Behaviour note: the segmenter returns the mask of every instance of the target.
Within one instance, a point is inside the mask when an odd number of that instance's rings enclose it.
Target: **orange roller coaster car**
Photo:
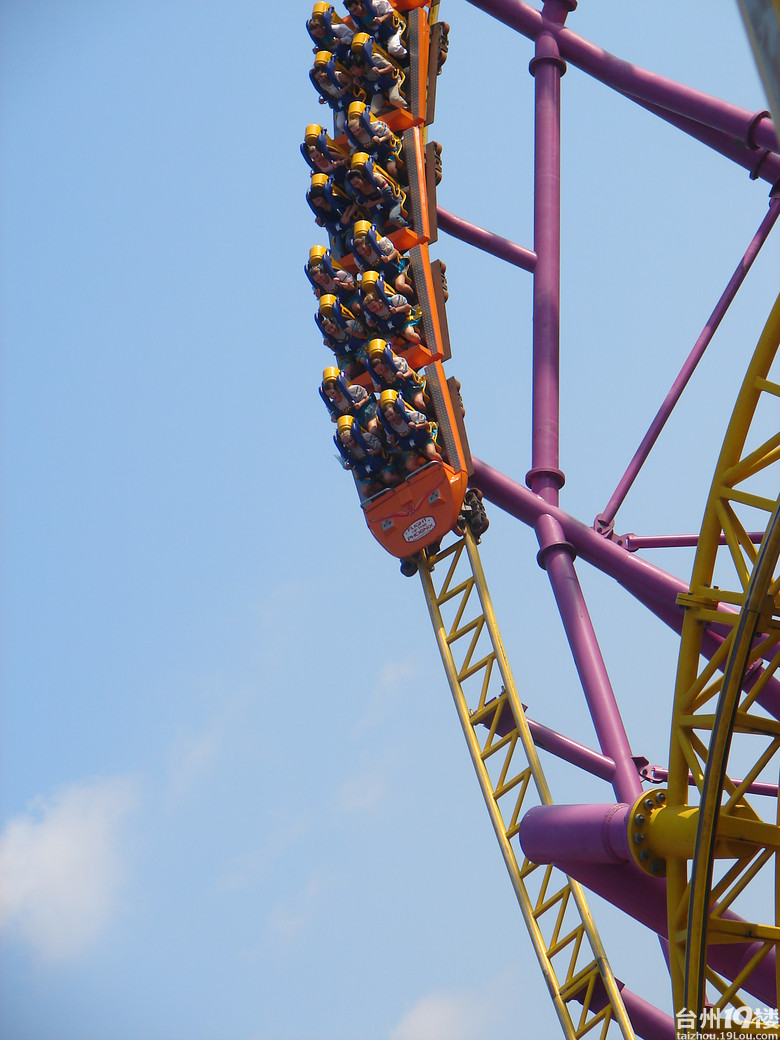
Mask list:
[[[363,502],[362,506],[369,529],[376,539],[391,554],[400,559],[407,558],[436,543],[455,527],[462,508],[471,467],[471,463],[462,420],[461,408],[455,381],[446,382],[441,362],[436,361],[425,369],[427,387],[439,429],[439,446],[445,461],[429,463],[409,476],[400,486],[385,490]]]

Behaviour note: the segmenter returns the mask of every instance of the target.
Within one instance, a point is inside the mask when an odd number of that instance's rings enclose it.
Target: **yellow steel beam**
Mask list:
[[[476,545],[470,531],[434,557],[423,561],[420,573],[432,623],[457,712],[491,820],[531,940],[565,1036],[573,1040],[598,1030],[601,1038],[618,1033],[628,1040],[634,1036],[618,987],[581,887],[556,868],[518,860],[512,839],[516,836],[522,814],[533,804],[551,804],[552,797],[538,757],[500,635]]]

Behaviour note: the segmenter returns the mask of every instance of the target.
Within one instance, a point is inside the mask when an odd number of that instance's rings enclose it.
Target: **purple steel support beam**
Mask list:
[[[611,781],[614,774],[615,765],[613,760],[574,740],[526,716],[526,720],[535,745],[558,758],[603,780]],[[668,769],[660,765],[647,763],[646,759],[634,759],[639,778],[652,784],[662,784],[668,780]],[[761,782],[752,782],[744,793],[777,798],[780,791],[779,785]],[[500,736],[506,736],[514,726],[513,720],[503,724],[500,720],[496,730]],[[696,779],[689,771],[688,784],[692,787],[696,786]],[[731,784],[738,786],[742,784],[742,779],[729,779]],[[776,704],[770,703],[768,709],[772,714],[772,708],[777,708]]]
[[[640,557],[630,554],[622,546],[575,519],[559,508],[550,505],[527,489],[473,456],[474,467],[473,484],[483,491],[486,498],[530,527],[535,528],[540,517],[550,515],[560,525],[564,538],[583,559],[615,580],[665,624],[677,632],[681,632],[684,609],[675,602],[678,595],[689,591],[687,584]],[[776,718],[780,718],[780,682],[773,675],[764,687],[758,702]],[[717,632],[711,630],[704,634],[703,652],[710,657],[722,640]],[[752,681],[759,677],[757,671]]]
[[[667,109],[643,101],[629,94],[622,95],[678,129],[747,170],[752,180],[760,179],[774,186],[780,177],[780,156],[764,148],[758,149],[736,140],[722,131],[714,129],[687,117],[671,112]]]
[[[615,761],[531,719],[526,717],[530,732],[535,745],[559,758],[604,780],[611,781],[615,770]],[[501,733],[500,723],[498,729]],[[514,722],[508,725],[514,726]]]
[[[526,478],[531,489],[552,505],[558,505],[558,493],[565,480],[559,466],[559,338],[560,316],[560,82],[566,66],[559,53],[556,38],[572,5],[558,0],[548,0],[540,17],[544,28],[535,39],[535,55],[529,67],[535,83],[534,234],[535,265],[533,286],[532,467]]]
[[[504,238],[468,222],[437,206],[437,223],[439,229],[471,245],[529,272],[533,272],[536,264],[536,257],[535,253]]]
[[[635,864],[626,862],[598,864],[573,862],[567,858],[554,863],[560,870],[655,932],[663,939],[668,938],[665,881],[645,875]],[[759,940],[751,943],[736,942],[732,944],[715,945],[708,947],[708,964],[730,980],[734,980],[763,945]],[[744,982],[744,988],[764,1003],[773,1007],[776,996],[775,951],[770,951]],[[724,918],[739,919],[728,910],[723,913]]]
[[[551,863],[654,931],[663,939],[667,938],[665,881],[645,874],[633,862],[628,846],[627,818],[632,807],[624,805],[583,805],[537,806],[528,811],[522,820],[519,837],[523,852],[533,863]],[[760,944],[735,943],[708,947],[708,960],[711,966],[733,981]],[[761,965],[745,985],[757,997],[766,1000],[775,994],[774,957],[772,953],[765,959],[772,963]],[[732,920],[740,920],[733,912],[725,910],[723,916]]]
[[[676,535],[640,536],[633,533],[621,535],[618,541],[628,552],[635,552],[640,549],[694,547],[698,545],[699,535],[695,534]],[[761,543],[764,532],[746,532],[747,538],[756,545]],[[727,544],[725,536],[721,534],[718,544],[723,545]]]
[[[612,785],[618,799],[632,804],[642,793],[642,785],[598,643],[573,563],[574,549],[565,539],[561,526],[547,513],[540,517],[535,527],[540,546],[539,563],[547,572],[602,751],[615,762]]]
[[[775,129],[768,112],[752,113],[619,59],[567,29],[562,29],[557,37],[560,54],[564,59],[605,84],[633,98],[659,107],[720,131],[752,148],[762,148],[776,153],[780,150]],[[472,4],[534,41],[544,29],[542,14],[520,0],[468,0]]]
[[[523,852],[533,863],[548,864],[564,859],[581,863],[595,863],[626,862],[632,860],[628,843],[628,818],[632,805],[622,804],[542,805],[531,808],[521,819],[518,835]]]
[[[641,769],[640,774],[643,778],[658,784],[667,782],[668,776],[668,769],[658,765],[647,765]],[[777,798],[780,791],[778,785],[760,782],[754,782],[747,787],[745,793]],[[691,787],[696,784],[693,774],[689,772],[688,782]],[[730,779],[729,783],[739,787],[743,781],[739,779]]]
[[[635,454],[603,512],[596,519],[596,526],[603,531],[610,531],[616,514],[675,406],[748,272],[752,264],[780,214],[780,197],[771,199],[769,209],[712,313]]]
[[[674,1021],[671,1016],[662,1011],[627,988],[620,980],[616,980],[625,1008],[636,1035],[646,1040],[674,1040],[676,1034]],[[600,979],[596,983],[596,988],[591,998],[590,1005],[592,1011],[598,1011],[607,1006],[607,998],[603,988],[603,984]]]
[[[682,624],[683,610],[676,602],[677,594],[689,592],[688,584],[664,571],[640,557],[630,554],[618,544],[602,536],[558,507],[551,506],[528,489],[500,473],[477,458],[473,458],[474,468],[473,484],[482,490],[486,498],[530,527],[535,527],[540,517],[548,513],[560,524],[566,541],[572,544],[577,554],[596,568],[611,576],[665,623],[679,632]]]

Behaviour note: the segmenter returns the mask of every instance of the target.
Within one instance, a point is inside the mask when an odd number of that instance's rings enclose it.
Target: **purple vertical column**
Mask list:
[[[535,80],[534,248],[536,255],[533,295],[533,372],[532,467],[526,478],[529,487],[551,505],[558,504],[558,493],[565,480],[559,466],[559,357],[560,297],[560,82],[566,66],[560,55],[555,33],[563,26],[568,12],[576,7],[576,0],[546,0],[542,14],[544,28],[535,41],[535,56],[528,67]]]
[[[556,38],[577,0],[547,0],[542,11],[542,30],[535,38],[535,56],[529,66],[535,81],[534,249],[535,255],[533,307],[533,378],[532,467],[526,478],[530,489],[551,507],[557,506],[564,477],[559,465],[560,212],[560,82],[565,69]],[[557,522],[549,515],[541,515],[535,525],[541,549],[539,560],[547,570],[603,753],[615,761],[612,783],[619,800],[631,804],[641,793],[641,785],[606,670],[573,565],[573,552]]]

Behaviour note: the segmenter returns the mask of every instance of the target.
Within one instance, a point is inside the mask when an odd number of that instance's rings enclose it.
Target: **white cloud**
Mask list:
[[[505,970],[501,975],[490,978],[475,987],[458,991],[442,990],[426,995],[415,1003],[390,1033],[388,1040],[495,1040],[499,1037],[515,1036],[517,1031],[516,1009],[506,999],[506,993],[512,991],[511,983],[518,984],[513,970]]]
[[[0,837],[0,883],[4,895],[0,928],[24,940],[46,959],[61,960],[79,954],[97,939],[111,917],[126,871],[121,852],[121,825],[138,800],[137,782],[133,778],[115,777],[71,784],[48,800],[37,798],[26,812],[9,819]]]
[[[444,992],[429,995],[421,999],[406,1013],[390,1035],[390,1040],[475,1040],[483,1034],[476,1031],[479,1027],[478,1013],[469,997],[449,992]]]

